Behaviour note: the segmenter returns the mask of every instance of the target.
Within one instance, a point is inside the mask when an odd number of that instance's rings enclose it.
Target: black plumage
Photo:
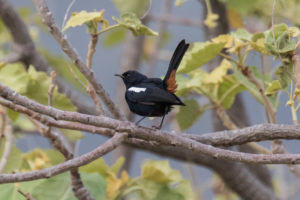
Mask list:
[[[174,52],[169,64],[168,70],[163,80],[156,78],[150,78],[136,71],[132,71],[132,70],[124,72],[122,75],[117,74],[115,75],[122,78],[124,83],[126,87],[125,98],[131,111],[139,115],[144,116],[142,119],[137,122],[137,124],[141,121],[146,117],[156,117],[161,116],[163,117],[160,124],[159,129],[162,126],[165,115],[171,110],[173,105],[185,105],[175,94],[177,86],[176,80],[175,78],[177,69],[183,57],[189,46],[183,39],[178,45]]]

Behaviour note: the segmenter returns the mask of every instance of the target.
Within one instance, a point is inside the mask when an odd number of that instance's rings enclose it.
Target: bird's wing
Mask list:
[[[174,94],[170,94],[170,93],[160,88],[156,87],[149,87],[138,86],[134,87],[129,87],[126,93],[126,96],[130,101],[134,102],[147,104],[149,105],[155,103],[164,103],[178,105],[182,105],[182,102]]]

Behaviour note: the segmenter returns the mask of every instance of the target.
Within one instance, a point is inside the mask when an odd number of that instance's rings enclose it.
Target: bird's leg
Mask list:
[[[143,117],[136,122],[135,123],[136,126],[138,126],[140,122],[146,118],[147,117]]]
[[[164,114],[161,121],[160,125],[158,127],[156,126],[151,126],[154,128],[160,130],[163,124],[164,118],[165,118],[165,114]]]

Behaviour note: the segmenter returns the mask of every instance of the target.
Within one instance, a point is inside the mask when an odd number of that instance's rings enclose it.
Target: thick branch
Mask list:
[[[92,132],[96,131],[98,127],[102,127],[106,129],[101,129],[107,133],[111,131],[120,132],[120,133],[124,132],[128,133],[130,137],[146,140],[151,140],[156,141],[162,144],[173,146],[195,152],[201,153],[212,157],[216,159],[229,160],[246,163],[269,164],[296,164],[300,163],[300,155],[296,154],[284,154],[260,155],[238,152],[216,148],[212,146],[200,143],[192,139],[171,133],[152,129],[135,126],[133,123],[115,120],[107,117],[99,116],[97,117],[73,112],[63,111],[39,104],[29,99],[18,94],[7,88],[0,85],[0,95],[6,98],[14,101],[14,103],[1,99],[1,105],[8,106],[16,111],[20,112],[23,111],[19,108],[16,109],[15,104],[21,103],[22,106],[29,107],[29,109],[24,108],[32,112],[30,109],[34,110],[34,111],[44,115],[48,115],[57,119],[70,121],[74,121],[82,123],[77,125],[77,128],[87,128],[86,124],[92,125],[94,126],[88,126]],[[67,126],[61,125],[65,122],[54,120],[48,125],[55,126],[59,123],[61,127],[67,128]],[[39,115],[34,113],[32,117],[38,120]],[[9,90],[13,92],[13,94],[5,94],[5,90],[7,93]],[[67,124],[69,129],[76,129],[68,124]]]

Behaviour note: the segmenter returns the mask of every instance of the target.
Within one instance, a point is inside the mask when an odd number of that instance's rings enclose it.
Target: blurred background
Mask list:
[[[207,10],[205,1],[189,0],[151,0],[144,4],[140,1],[132,1],[144,23],[153,30],[159,32],[159,36],[142,36],[134,37],[131,32],[120,30],[105,33],[100,36],[93,62],[93,69],[98,80],[130,120],[135,121],[139,118],[130,113],[124,98],[124,85],[114,74],[123,72],[129,69],[134,69],[146,74],[151,77],[162,77],[166,72],[169,60],[176,46],[180,40],[184,39],[188,42],[202,42],[220,34],[225,34],[238,28],[244,28],[253,33],[270,29],[272,7],[273,1],[248,0],[244,1],[233,0],[211,1],[212,10],[219,15],[217,28],[210,29],[203,23],[207,16]],[[105,160],[111,165],[119,156],[125,154],[126,162],[125,166],[129,171],[132,177],[140,175],[140,169],[141,163],[148,159],[160,160],[169,159],[172,168],[180,170],[186,179],[190,180],[197,191],[199,199],[211,199],[218,196],[218,191],[222,190],[215,173],[206,167],[194,164],[171,159],[155,154],[125,147],[121,147],[105,156]],[[106,1],[90,0],[82,1],[78,0],[52,1],[47,2],[57,25],[61,27],[73,12],[78,12],[82,10],[91,11],[105,9],[105,18],[113,25],[112,16],[120,17],[120,11],[117,0]],[[60,47],[48,32],[35,23],[38,17],[35,5],[29,0],[11,0],[12,4],[23,14],[31,33],[35,36],[35,40],[41,50],[52,56],[61,58],[66,61],[59,63],[59,67],[64,67],[70,63],[69,59],[63,53]],[[284,165],[267,166],[272,173],[276,189],[288,199],[299,199],[300,182]],[[245,112],[247,116],[243,119],[236,115],[234,120],[247,121],[243,124],[252,125],[267,122],[265,116],[265,110],[249,93],[244,92],[239,98],[243,105],[233,107],[230,113]],[[275,11],[275,23],[285,22],[295,26],[299,24],[297,15],[298,1],[278,1],[278,5]],[[65,32],[70,42],[82,58],[85,59],[90,38],[86,31],[86,27],[83,26],[69,29]],[[216,116],[209,111],[203,114],[194,125],[183,131],[189,133],[200,134],[222,129],[216,120]],[[98,135],[84,134],[84,139],[76,143],[77,155],[82,154],[91,150],[103,143],[107,138]],[[20,138],[17,144],[24,152],[39,147],[50,147],[48,140],[37,135],[30,135]],[[277,118],[279,123],[292,124],[290,112],[283,103],[278,110]],[[176,114],[179,110],[175,109],[168,116],[162,129],[180,131],[176,121]],[[258,65],[261,61],[260,55],[253,52],[248,56],[247,65]],[[299,148],[295,141],[284,141],[285,146],[290,153],[299,153]],[[160,119],[145,119],[141,125],[148,126],[159,123]],[[269,58],[264,58],[265,64],[272,72],[272,66],[279,63]],[[219,65],[217,60],[205,66],[208,71]],[[280,95],[280,102],[286,102],[288,98],[284,95]],[[207,102],[206,99],[197,97],[198,103]],[[85,103],[93,105],[88,96]],[[263,146],[270,147],[270,142],[264,142]],[[85,92],[79,89],[79,95]],[[220,2],[226,3],[221,5],[220,13]],[[128,7],[132,6],[129,0]]]

